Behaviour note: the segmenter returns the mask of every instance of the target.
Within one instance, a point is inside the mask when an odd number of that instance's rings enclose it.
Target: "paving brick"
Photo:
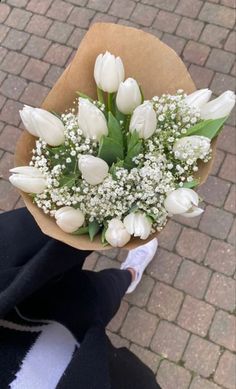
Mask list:
[[[217,311],[210,329],[209,336],[211,340],[220,345],[232,351],[236,351],[236,334],[235,330],[236,326],[236,318],[234,315],[230,315],[227,313],[223,311]]]
[[[0,23],[3,23],[5,21],[11,10],[11,8],[6,4],[0,4]]]
[[[209,280],[211,275],[211,271],[204,267],[187,260],[184,260],[181,265],[175,281],[174,286],[178,288],[195,297],[202,298],[204,294]]]
[[[109,13],[117,17],[121,18],[128,19],[135,7],[135,2],[131,0],[113,0],[113,2],[109,10]]]
[[[135,9],[131,16],[131,20],[143,26],[149,26],[152,24],[155,17],[157,13],[157,9],[154,8],[147,5],[139,4],[137,4]]]
[[[236,8],[236,5],[234,0],[221,0],[221,4],[224,5],[228,6],[229,7]]]
[[[45,61],[49,62],[58,66],[64,66],[72,51],[72,49],[68,47],[60,45],[60,44],[55,43],[51,45],[44,58]]]
[[[189,18],[185,17],[183,17],[180,22],[176,32],[176,34],[185,38],[189,40],[191,39],[194,40],[198,40],[200,34],[203,28],[204,24],[204,23],[197,20],[193,20]]]
[[[49,70],[46,76],[45,77],[44,82],[46,86],[52,87],[61,75],[62,74],[64,69],[54,65],[52,65]]]
[[[32,11],[34,13],[45,14],[47,11],[53,0],[46,0],[48,1],[42,0],[30,0],[27,6],[27,10]]]
[[[121,335],[130,340],[136,343],[141,346],[148,347],[150,343],[157,326],[158,320],[155,316],[140,309],[136,307],[132,307],[129,311],[124,323],[121,329]],[[135,327],[134,325],[135,322]]]
[[[29,0],[7,0],[10,5],[20,8],[21,7],[25,7],[28,1]]]
[[[228,73],[232,67],[233,64],[235,60],[235,56],[231,53],[227,53],[227,56],[223,50],[213,48],[211,52],[206,64],[206,66],[216,71],[218,71],[224,73]]]
[[[160,354],[163,357],[176,362],[180,360],[184,350],[189,337],[189,333],[188,332],[173,324],[166,321],[160,321],[156,332],[153,338],[150,346],[153,351]]]
[[[176,51],[176,52],[179,56],[181,54],[186,42],[183,38],[177,37],[173,35],[167,34],[169,33],[164,33],[162,40],[165,43],[169,46]]]
[[[210,238],[206,235],[198,231],[187,228],[184,228],[179,238],[176,246],[176,250],[178,254],[196,261],[196,262],[200,262],[202,261],[204,257],[210,242]]]
[[[233,86],[235,82],[235,78],[229,75],[224,74],[220,73],[216,72],[218,73],[215,73],[213,80],[211,84],[211,88],[214,93],[218,95],[229,89],[230,91],[232,88],[232,84]]]
[[[74,8],[68,20],[68,22],[75,25],[79,27],[86,28],[88,27],[92,19],[95,14],[95,11],[84,8],[80,8],[76,7],[78,8]]]
[[[26,78],[32,81],[38,82],[42,81],[43,78],[47,72],[50,66],[50,65],[44,62],[37,59],[32,59],[34,58],[30,59],[23,71],[21,75]]]
[[[214,380],[219,384],[224,386],[225,388],[230,389],[235,389],[236,383],[236,372],[235,368],[236,362],[236,356],[228,351],[225,351],[221,358],[215,374],[214,376]]]
[[[154,281],[151,277],[144,275],[143,276],[141,281],[139,284],[136,289],[134,293],[129,294],[125,297],[128,302],[133,305],[135,305],[139,307],[145,307],[148,301],[150,295],[152,291],[154,285]]]
[[[47,87],[31,82],[30,82],[28,86],[25,90],[20,100],[25,104],[31,105],[33,106],[40,107],[41,104],[49,92],[49,90]]]
[[[184,50],[183,56],[184,60],[194,63],[198,65],[204,65],[208,56],[210,52],[210,48],[207,46],[197,42],[191,41],[189,41],[186,46]]]
[[[157,254],[150,264],[147,269],[147,273],[151,276],[161,281],[163,281],[167,283],[172,283],[175,277],[181,262],[181,258],[177,255],[166,250],[162,249],[158,249],[158,253]]]
[[[74,27],[68,24],[56,21],[55,21],[50,28],[48,32],[46,37],[51,40],[61,43],[66,43],[74,28]]]
[[[78,48],[80,43],[84,36],[86,32],[86,30],[78,28],[76,28],[71,35],[67,43],[69,45],[76,49]]]
[[[236,36],[235,31],[232,31],[229,36],[225,44],[224,49],[228,51],[230,51],[234,53],[236,52]]]
[[[28,55],[36,58],[41,59],[46,52],[49,47],[51,43],[50,41],[40,37],[35,36],[31,36],[31,37],[28,42],[23,51],[24,53]]]
[[[3,83],[1,87],[1,91],[5,97],[11,98],[17,101],[26,87],[27,86],[27,82],[21,78],[17,76],[13,75],[9,75],[5,80]]]
[[[215,157],[213,161],[213,166],[211,172],[212,175],[217,175],[222,164],[225,157],[225,153],[220,150],[218,150],[217,148]]]
[[[17,126],[18,125],[20,121],[19,110],[22,109],[22,104],[12,100],[8,100],[5,104],[3,108],[0,113],[0,120],[1,120],[9,124],[15,125]]]
[[[87,0],[68,0],[68,2],[78,6],[82,6],[87,5],[85,4],[89,1]]]
[[[47,13],[47,16],[60,21],[65,21],[71,12],[73,8],[74,7],[70,4],[60,0],[54,0],[50,8]]]
[[[146,365],[155,373],[156,373],[158,365],[159,365],[161,358],[157,355],[149,350],[143,348],[134,344],[132,344],[130,348],[131,353],[132,352]]]
[[[25,205],[25,204],[21,197],[20,196],[14,208],[15,209],[21,208],[26,206]]]
[[[154,288],[148,304],[148,310],[152,313],[156,314],[160,317],[173,322],[176,318],[183,300],[183,293],[173,288],[162,283],[157,282]]]
[[[220,171],[219,176],[225,179],[233,182],[236,183],[236,160],[234,155],[228,154],[225,159]]]
[[[12,153],[15,151],[15,146],[18,139],[21,133],[21,132],[18,128],[8,125],[3,129],[3,130],[0,135],[0,147],[3,149]]]
[[[4,180],[8,180],[8,179],[11,174],[10,172],[9,174],[9,169],[10,169],[14,167],[14,158],[13,154],[7,152],[6,151],[2,157],[1,156],[0,163],[0,177],[6,179]]]
[[[3,42],[3,46],[7,47],[8,49],[15,50],[21,50],[25,45],[30,35],[29,34],[25,32],[12,29],[11,29]]]
[[[179,388],[183,389],[187,389],[189,388],[189,384],[191,380],[191,376],[190,372],[182,367],[170,362],[166,360],[163,360],[158,370],[157,376],[157,380],[160,386],[164,389],[175,389]]]
[[[26,28],[26,31],[32,34],[38,35],[39,36],[44,37],[49,28],[53,22],[53,21],[46,17],[41,15],[33,15],[28,24]]]
[[[224,204],[225,200],[230,188],[230,183],[217,177],[211,176],[209,176],[206,182],[198,188],[197,192],[204,200],[206,202],[213,205],[220,207]]]
[[[219,136],[217,142],[217,147],[227,152],[234,154],[236,154],[236,132],[234,127],[229,126],[225,125]]]
[[[205,27],[203,32],[200,38],[201,42],[214,47],[221,48],[223,47],[229,32],[229,30],[225,28],[221,27],[211,24],[207,24]]]
[[[215,370],[220,354],[220,347],[214,344],[195,335],[192,335],[189,342],[184,355],[183,359],[185,362],[185,367],[186,367],[200,374],[204,377],[209,377]]]
[[[90,25],[94,23],[107,22],[112,23],[116,23],[117,19],[116,17],[111,15],[101,13],[97,12],[99,13],[96,13]]]
[[[190,389],[222,389],[219,386],[212,382],[204,379],[199,376],[198,376],[194,378],[191,384]]]
[[[28,57],[17,52],[11,51],[6,55],[1,65],[1,69],[7,72],[12,74],[17,75],[21,72],[25,65],[28,59]]]
[[[229,244],[223,241],[217,240],[212,240],[212,241],[205,259],[205,264],[217,271],[225,274],[229,276],[233,275],[235,271],[236,267],[235,254],[235,248]]]
[[[1,110],[4,105],[6,101],[6,97],[5,97],[2,95],[0,95],[0,108]]]
[[[89,0],[88,4],[87,5],[88,8],[91,8],[98,11],[104,12],[108,11],[108,9],[110,6],[112,2],[112,0],[103,0],[102,2],[99,0]]]
[[[136,23],[126,19],[127,20],[123,19],[119,19],[117,23],[121,24],[125,26],[137,28],[140,28],[140,26]],[[149,32],[150,32],[150,27],[143,27],[142,30]],[[155,29],[154,31],[156,31]]]
[[[0,25],[0,42],[2,42],[6,36],[9,31],[9,27],[8,27],[4,25]]]
[[[118,262],[115,261],[104,256],[99,256],[95,269],[96,271],[100,271],[105,269],[114,268],[118,268],[120,267]]]
[[[100,250],[99,252],[100,254],[105,256],[111,259],[116,259],[119,253],[119,249],[117,248],[111,248],[113,249],[105,250]]]
[[[194,0],[180,0],[175,10],[175,12],[185,16],[188,16],[193,18],[197,17],[198,14],[200,9],[201,9],[203,2],[204,1]]]
[[[6,48],[0,46],[0,57],[2,61],[6,55],[7,55],[8,51]]]
[[[94,252],[92,252],[86,259],[85,263],[84,261],[83,269],[88,270],[93,270],[95,267],[99,256],[98,253]]]
[[[232,185],[231,189],[224,206],[225,209],[233,213],[236,213],[236,186],[234,185]]]
[[[208,302],[226,310],[232,312],[236,309],[236,282],[230,278],[218,273],[214,273],[210,282],[205,298]]]
[[[181,310],[177,320],[178,324],[187,330],[201,336],[206,336],[212,320],[215,310],[212,306],[202,301],[196,299],[190,296],[186,296]]]
[[[158,8],[170,11],[173,11],[175,9],[176,5],[178,2],[178,0],[142,0],[142,3],[152,5]]]
[[[114,347],[118,348],[123,347],[129,348],[129,344],[130,344],[128,340],[123,338],[120,336],[107,330],[108,331],[106,331],[109,338],[114,346]]]
[[[19,194],[13,186],[7,181],[1,179],[0,182],[0,194],[1,192],[0,201],[0,209],[2,209],[4,211],[12,210],[19,196]]]
[[[165,227],[161,232],[158,237],[158,241],[160,246],[171,251],[174,247],[177,239],[180,234],[181,230],[181,226],[177,223],[171,220],[169,220]]]
[[[172,33],[175,31],[180,19],[181,18],[177,15],[173,13],[161,10],[158,14],[153,25],[154,27],[155,28],[161,31]]]
[[[234,220],[234,222],[231,228],[230,232],[228,236],[227,241],[233,245],[236,246],[236,220]]]
[[[117,332],[120,328],[125,318],[129,308],[128,302],[122,301],[120,307],[118,311],[115,315],[110,322],[107,327],[111,332]]]
[[[233,220],[233,216],[229,213],[221,209],[213,207],[214,206],[208,205],[210,206],[207,206],[200,223],[199,228],[201,231],[212,236],[216,238],[223,239],[225,239],[227,236],[231,227]]]
[[[23,30],[28,22],[32,14],[22,9],[16,8],[14,8],[10,14],[5,22],[5,24],[13,28],[16,28],[20,30]]]
[[[219,5],[213,4],[206,2],[205,2],[203,6],[199,15],[199,19],[200,19],[209,23],[215,24],[224,27],[228,28],[232,28],[234,24],[234,16],[232,10],[226,7]]]

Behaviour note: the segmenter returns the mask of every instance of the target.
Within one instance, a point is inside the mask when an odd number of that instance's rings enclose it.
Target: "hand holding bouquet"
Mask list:
[[[91,240],[99,233],[103,243],[118,247],[125,246],[133,236],[145,240],[152,234],[161,230],[171,215],[180,214],[186,217],[194,217],[204,211],[199,206],[199,197],[193,189],[199,182],[198,168],[199,160],[206,164],[211,158],[211,140],[217,136],[235,103],[234,92],[228,91],[210,102],[211,91],[207,89],[199,90],[187,96],[182,89],[173,94],[163,94],[146,101],[137,80],[126,78],[122,59],[107,52],[97,57],[94,68],[94,76],[97,86],[97,101],[79,92],[79,97],[75,101],[75,106],[61,115],[41,109],[25,106],[21,112],[21,117],[26,128],[31,134],[38,138],[29,165],[12,169],[11,183],[32,196],[33,202],[47,214],[54,218],[58,226],[67,233],[76,235],[89,234]]]

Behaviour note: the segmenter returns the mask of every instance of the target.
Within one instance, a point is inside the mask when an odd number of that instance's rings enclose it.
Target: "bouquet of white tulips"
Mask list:
[[[97,100],[93,99],[79,91],[74,107],[60,114],[42,109],[25,106],[20,114],[25,127],[36,139],[29,166],[22,166],[12,169],[11,183],[24,192],[30,194],[34,203],[46,214],[54,218],[60,229],[69,234],[78,235],[87,234],[92,241],[96,235],[100,236],[103,246],[109,244],[114,247],[123,247],[134,237],[145,239],[163,228],[170,216],[179,214],[189,218],[200,215],[203,211],[199,206],[200,199],[193,188],[197,186],[201,178],[198,173],[200,160],[205,164],[212,158],[211,141],[217,136],[235,103],[235,96],[233,92],[227,91],[217,98],[210,101],[211,93],[209,89],[198,90],[188,95],[182,90],[177,90],[175,94],[163,94],[146,100],[138,81],[130,77],[125,80],[125,65],[120,57],[116,57],[108,51],[98,55],[94,65],[94,77],[97,87]]]

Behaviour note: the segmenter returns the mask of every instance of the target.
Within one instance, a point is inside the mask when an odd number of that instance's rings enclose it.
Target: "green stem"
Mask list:
[[[99,88],[97,86],[97,93],[98,99],[100,103],[104,104],[104,100],[103,91]]]
[[[127,115],[126,117],[125,128],[125,132],[128,132],[129,128],[130,121],[131,119],[131,115]]]
[[[108,93],[107,98],[108,112],[110,112],[108,111],[112,112],[112,105],[113,93]]]

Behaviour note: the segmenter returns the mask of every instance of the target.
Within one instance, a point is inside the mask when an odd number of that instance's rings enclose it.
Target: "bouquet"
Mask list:
[[[27,106],[19,113],[27,131],[36,138],[29,166],[21,166],[11,169],[12,174],[10,180],[13,185],[30,195],[34,204],[53,219],[65,233],[77,236],[87,234],[92,241],[98,234],[103,245],[109,244],[114,247],[124,247],[134,236],[144,240],[163,229],[169,217],[178,214],[188,217],[199,216],[203,211],[199,206],[199,197],[193,189],[198,185],[201,179],[198,173],[200,163],[207,163],[212,157],[211,141],[217,136],[235,103],[235,96],[233,92],[227,91],[217,98],[210,101],[212,91],[208,89],[202,89],[189,94],[179,89],[174,94],[166,93],[146,99],[138,80],[130,77],[125,79],[125,64],[121,58],[107,51],[97,56],[94,66],[94,77],[97,87],[97,99],[92,98],[79,91],[72,107],[61,114]]]

